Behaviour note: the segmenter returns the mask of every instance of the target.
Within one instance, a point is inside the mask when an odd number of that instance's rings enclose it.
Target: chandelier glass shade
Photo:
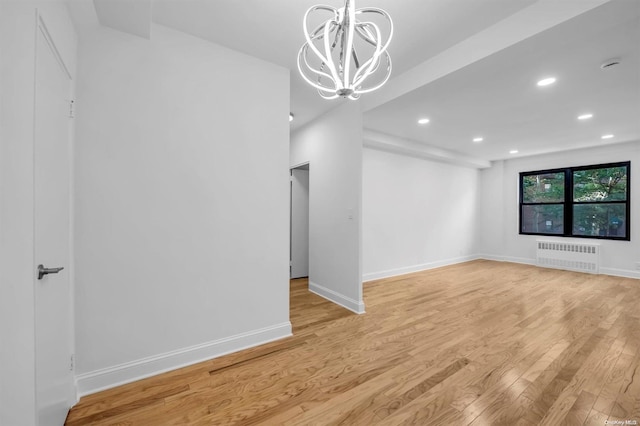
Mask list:
[[[354,0],[346,0],[345,6],[338,9],[325,5],[317,5],[310,8],[305,14],[303,24],[306,41],[299,51],[297,64],[300,74],[307,83],[316,88],[321,96],[326,99],[334,99],[340,97],[356,99],[362,94],[376,90],[386,83],[391,74],[392,62],[387,50],[393,35],[393,23],[388,13],[381,9],[372,7],[359,9],[355,9]],[[327,13],[330,17],[309,31],[311,14]]]

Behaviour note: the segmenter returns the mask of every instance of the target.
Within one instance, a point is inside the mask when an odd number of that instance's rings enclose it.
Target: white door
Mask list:
[[[70,114],[71,80],[64,63],[56,51],[55,40],[51,39],[43,21],[38,19],[36,54],[35,99],[35,285],[36,400],[40,425],[63,425],[71,403],[73,380],[71,361],[72,346],[71,300],[69,274],[70,242]],[[65,268],[58,272],[38,277],[37,269],[40,264],[47,268]]]
[[[297,169],[291,169],[291,278],[309,277],[309,170]]]

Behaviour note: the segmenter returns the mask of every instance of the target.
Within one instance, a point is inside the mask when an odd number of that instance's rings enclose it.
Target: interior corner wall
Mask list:
[[[506,210],[505,197],[507,182],[505,178],[505,160],[492,161],[490,168],[485,169],[480,172],[479,205],[479,212],[480,222],[478,240],[479,252],[483,258],[493,260],[502,260],[504,249],[506,243],[505,236],[508,230],[505,226]]]
[[[76,52],[76,40],[71,21],[64,3],[45,1],[1,0],[0,5],[0,425],[37,425],[35,377],[35,326],[34,293],[35,277],[34,238],[34,122],[36,35],[36,11],[41,14],[53,39],[57,42],[56,47],[72,74],[75,70]]]
[[[362,184],[362,114],[359,102],[343,101],[344,103],[293,133],[291,137],[290,167],[309,162],[309,286],[310,290],[357,313],[364,313],[362,290],[361,220]]]
[[[153,26],[151,41],[104,28],[82,37],[80,45],[76,110],[76,307],[77,381],[82,395],[290,335],[288,262],[289,240],[288,183],[289,131],[289,70],[161,26]]]
[[[474,259],[477,252],[479,170],[372,149],[365,147],[363,158],[363,277],[365,281],[428,269]]]
[[[635,267],[636,262],[640,262],[640,141],[619,144],[609,144],[594,148],[567,151],[543,155],[519,158],[495,162],[492,168],[481,171],[481,198],[482,234],[480,240],[482,256],[491,259],[533,264],[536,260],[535,240],[540,236],[520,235],[518,228],[519,190],[518,185],[520,172],[627,161],[631,161],[630,201],[631,215],[631,241],[595,240],[586,240],[599,243],[602,247],[600,272],[606,274],[640,278],[640,274]],[[570,239],[546,236],[543,238],[564,241],[586,241],[582,238]]]

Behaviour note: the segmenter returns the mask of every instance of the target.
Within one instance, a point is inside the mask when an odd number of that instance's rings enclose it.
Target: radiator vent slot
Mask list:
[[[541,240],[537,240],[537,266],[598,274],[600,262],[600,244],[564,242]]]

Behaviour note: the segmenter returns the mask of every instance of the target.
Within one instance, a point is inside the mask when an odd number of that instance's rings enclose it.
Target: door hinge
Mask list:
[[[71,354],[70,357],[70,363],[69,367],[70,371],[74,372],[74,354]]]
[[[70,100],[69,103],[69,118],[74,118],[75,116],[75,102],[74,100]]]

